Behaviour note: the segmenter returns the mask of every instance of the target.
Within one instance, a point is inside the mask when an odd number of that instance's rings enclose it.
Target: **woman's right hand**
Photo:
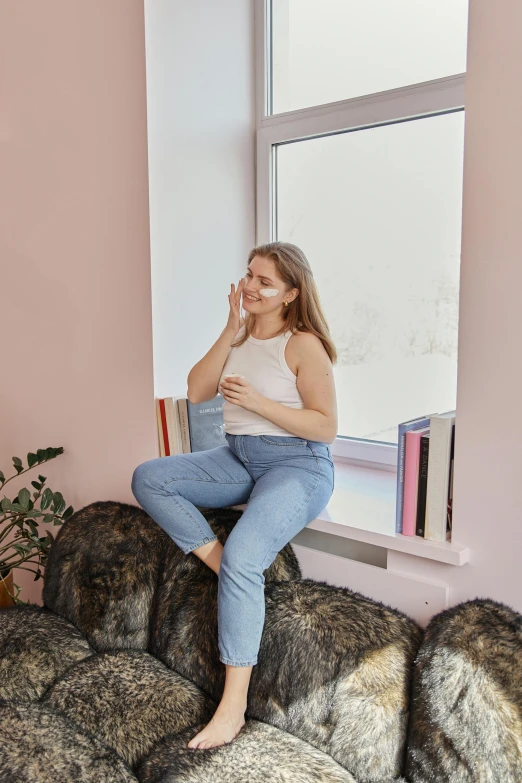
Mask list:
[[[240,328],[240,309],[242,292],[245,285],[245,279],[243,276],[240,280],[236,291],[234,284],[231,284],[231,291],[228,296],[229,300],[230,309],[228,321],[226,328],[233,332],[234,336],[236,335]]]

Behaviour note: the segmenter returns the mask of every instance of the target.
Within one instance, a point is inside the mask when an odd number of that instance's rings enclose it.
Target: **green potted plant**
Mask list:
[[[18,597],[21,590],[20,586],[13,584],[13,569],[18,568],[36,573],[35,581],[42,577],[41,568],[45,568],[50,547],[55,538],[49,530],[43,538],[38,536],[38,521],[60,525],[75,512],[71,506],[65,508],[66,504],[60,492],[54,492],[48,487],[44,488],[46,477],[38,474],[38,481],[32,481],[31,485],[35,490],[32,500],[30,490],[25,487],[19,490],[16,498],[12,501],[4,495],[0,503],[0,606],[10,606],[14,604],[29,605]],[[55,448],[49,447],[27,455],[27,468],[24,468],[21,458],[12,457],[16,474],[7,479],[0,470],[0,488],[17,476],[60,455],[64,451],[63,447]],[[12,529],[15,529],[14,539],[6,544],[6,539]],[[25,564],[37,565],[37,571],[21,564]],[[16,593],[10,592],[16,587]],[[39,508],[35,507],[39,501]]]

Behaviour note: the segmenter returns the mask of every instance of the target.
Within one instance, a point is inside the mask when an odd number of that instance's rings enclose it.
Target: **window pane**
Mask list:
[[[301,246],[311,265],[323,308],[339,357],[334,369],[338,408],[338,435],[396,443],[398,423],[421,415],[456,409],[457,352],[464,127],[464,110],[445,114],[276,146],[276,239]]]
[[[269,113],[278,113],[360,96],[465,72],[467,40],[468,0],[272,0],[272,107]]]

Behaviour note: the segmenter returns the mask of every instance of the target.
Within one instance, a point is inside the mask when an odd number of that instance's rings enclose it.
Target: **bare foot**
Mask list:
[[[246,706],[243,709],[229,706],[221,702],[209,723],[187,743],[187,748],[195,748],[206,749],[231,742],[237,735],[242,727],[245,723],[244,714]]]

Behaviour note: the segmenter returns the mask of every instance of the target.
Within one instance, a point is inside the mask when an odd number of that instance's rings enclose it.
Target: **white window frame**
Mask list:
[[[386,125],[411,119],[465,110],[465,72],[408,86],[297,110],[268,115],[268,107],[271,61],[268,47],[271,42],[270,27],[270,0],[254,0],[255,28],[256,114],[256,245],[272,241],[274,234],[274,207],[272,195],[275,167],[274,145],[279,143]],[[331,447],[332,455],[352,463],[387,470],[396,470],[398,445],[338,435]]]

